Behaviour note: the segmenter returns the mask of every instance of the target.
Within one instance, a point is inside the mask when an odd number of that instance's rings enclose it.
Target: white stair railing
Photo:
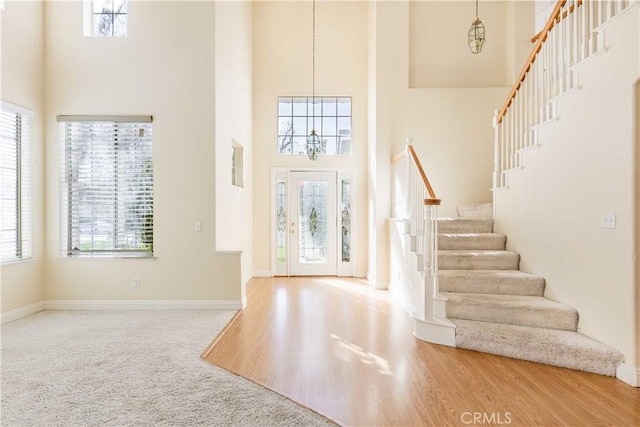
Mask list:
[[[408,140],[405,149],[391,160],[393,181],[393,216],[397,218],[403,218],[407,220],[407,232],[411,237],[411,250],[422,262],[422,269],[424,273],[425,283],[429,288],[425,293],[425,319],[432,319],[434,315],[434,299],[439,296],[438,277],[438,213],[437,209],[441,202],[436,196],[410,140]]]
[[[493,191],[508,186],[507,173],[512,170],[521,168],[521,152],[538,144],[536,126],[556,118],[554,98],[576,88],[578,83],[576,65],[602,51],[604,46],[601,30],[605,24],[638,4],[638,0],[559,0],[542,31],[533,38],[534,47],[506,101],[501,109],[495,112],[493,123],[495,132]]]

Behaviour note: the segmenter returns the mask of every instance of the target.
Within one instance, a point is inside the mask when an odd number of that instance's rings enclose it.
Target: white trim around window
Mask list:
[[[0,260],[5,263],[28,260],[32,257],[32,218],[31,195],[31,158],[30,125],[33,114],[29,109],[0,100],[0,163],[2,211],[1,217],[0,242]]]
[[[152,130],[152,116],[93,116],[57,116],[60,123],[61,161],[60,187],[61,229],[61,253],[66,256],[143,257],[153,257],[153,228],[154,208]]]

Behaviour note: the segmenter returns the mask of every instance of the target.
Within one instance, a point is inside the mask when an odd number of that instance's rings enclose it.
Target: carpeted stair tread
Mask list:
[[[578,312],[572,307],[538,296],[500,295],[490,295],[455,293],[443,293],[447,298],[446,307],[447,317],[461,319],[488,322],[562,330],[576,331],[578,323]]]
[[[544,294],[545,282],[544,278],[533,274],[527,273],[517,270],[439,270],[439,285],[442,292],[474,293],[481,294],[496,294],[519,295],[541,296]]]
[[[576,332],[474,321],[458,319],[451,319],[456,325],[456,346],[462,348],[567,368],[611,376],[615,376],[617,366],[624,360],[624,356],[616,350]]]
[[[506,243],[506,237],[504,234],[494,233],[439,233],[438,240],[438,247],[442,250],[453,250],[457,249],[464,250],[504,250]]]
[[[493,233],[493,219],[481,219],[459,218],[438,218],[438,233]]]
[[[520,255],[515,252],[500,250],[439,250],[438,262],[440,270],[518,270]]]

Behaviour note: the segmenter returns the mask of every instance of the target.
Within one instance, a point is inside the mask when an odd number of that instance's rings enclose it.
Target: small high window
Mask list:
[[[125,37],[127,34],[127,23],[128,19],[127,10],[128,9],[127,0],[84,0],[84,36],[103,37]]]
[[[307,155],[306,144],[307,136],[315,129],[321,140],[321,154],[328,155],[346,155],[351,154],[351,97],[278,97],[278,140],[277,149],[279,154],[290,155]]]

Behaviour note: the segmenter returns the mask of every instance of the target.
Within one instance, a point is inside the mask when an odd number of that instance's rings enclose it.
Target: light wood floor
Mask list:
[[[205,360],[267,387],[324,415],[342,425],[367,426],[432,426],[473,425],[474,413],[481,413],[474,424],[553,425],[588,426],[593,425],[640,426],[640,391],[613,378],[425,343],[413,337],[411,320],[406,312],[394,304],[386,291],[372,291],[361,281],[332,278],[261,278],[252,280],[248,287],[248,305],[202,355]]]

